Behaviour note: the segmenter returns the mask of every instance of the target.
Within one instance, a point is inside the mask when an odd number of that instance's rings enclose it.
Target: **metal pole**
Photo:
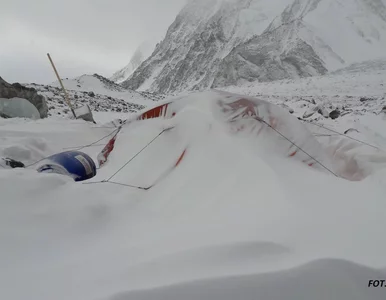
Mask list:
[[[67,92],[64,86],[60,77],[54,64],[52,59],[51,58],[49,53],[47,53],[47,55],[53,68],[59,82],[62,88],[65,95],[65,99],[72,112],[75,119],[77,118],[74,110],[72,106]]]

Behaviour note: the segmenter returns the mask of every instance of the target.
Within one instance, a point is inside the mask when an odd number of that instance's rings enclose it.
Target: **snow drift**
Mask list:
[[[385,289],[368,289],[368,280],[375,278],[384,278],[386,243],[383,238],[385,225],[385,185],[372,180],[353,182],[334,177],[302,162],[302,156],[287,157],[287,147],[276,149],[283,142],[268,128],[257,134],[259,126],[253,111],[270,124],[268,116],[277,114],[274,109],[268,114],[264,103],[257,102],[250,115],[244,115],[246,108],[235,106],[240,96],[211,92],[174,100],[165,110],[152,109],[129,120],[164,114],[174,118],[155,118],[134,121],[122,127],[108,161],[99,171],[100,180],[110,177],[130,161],[113,179],[122,183],[151,184],[171,166],[175,166],[183,150],[188,149],[179,164],[151,189],[146,191],[120,185],[104,183],[78,184],[65,176],[38,173],[31,169],[0,170],[0,298],[16,300],[33,299],[47,300],[152,299],[249,299],[258,297],[277,300],[298,299],[355,299],[381,300]],[[14,119],[0,120],[1,141],[3,145],[33,135],[45,139],[35,149],[48,155],[63,148],[90,144],[115,131],[116,127],[98,126],[77,120],[49,119],[35,121]],[[104,145],[98,146],[84,148],[94,159]],[[166,128],[166,132],[132,160],[135,155]],[[242,125],[254,131],[239,130]]]
[[[146,137],[151,144],[139,144],[146,147],[142,149],[128,144],[118,145],[121,158],[122,151],[136,155],[132,175],[138,179],[140,173],[148,180],[136,182],[135,186],[147,189],[153,186],[163,175],[170,168],[177,166],[181,160],[203,147],[202,141],[210,136],[214,139],[218,136],[231,133],[236,143],[245,144],[257,155],[275,154],[279,157],[289,157],[321,171],[350,180],[362,180],[372,172],[362,158],[362,163],[358,163],[356,156],[348,151],[359,146],[352,144],[348,144],[341,141],[335,146],[330,145],[324,148],[306,127],[296,118],[290,115],[288,111],[270,103],[256,98],[217,91],[212,91],[201,93],[197,93],[165,102],[140,114],[125,122],[124,129],[128,132],[133,131],[130,127],[134,126],[136,133],[127,133],[131,139],[136,139],[143,125],[133,121],[159,118],[160,120],[153,120],[154,128],[149,135],[141,132],[141,138]],[[120,175],[111,173],[104,180],[115,177],[120,184],[129,184],[130,175],[119,169]],[[153,167],[151,171],[140,167],[150,161]],[[109,150],[104,152],[102,162],[105,162],[112,149],[109,145]],[[386,157],[383,153],[376,161],[386,162]],[[154,147],[147,147],[154,142],[158,145]],[[154,175],[153,181],[149,179]],[[137,155],[142,156],[138,160]]]

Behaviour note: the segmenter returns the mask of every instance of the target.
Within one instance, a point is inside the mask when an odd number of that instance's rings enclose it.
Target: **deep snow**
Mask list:
[[[185,112],[173,120],[144,120],[123,128],[108,162],[93,181],[101,180],[115,172],[164,129],[177,124],[179,129],[163,135],[126,168],[114,181],[145,186],[158,178],[159,170],[167,167],[189,145],[184,159],[178,167],[148,192],[114,184],[81,184],[59,175],[38,174],[34,169],[0,169],[0,299],[131,299],[337,299],[342,300],[385,299],[385,289],[368,288],[369,279],[386,279],[386,241],[384,237],[386,201],[386,172],[382,167],[361,182],[351,182],[311,168],[299,162],[264,151],[264,146],[246,136],[233,137],[204,110],[196,107]],[[56,152],[89,144],[101,139],[100,143],[81,149],[95,158],[116,127],[106,122],[123,115],[99,112],[95,117],[98,124],[89,124],[83,121],[52,118],[44,120],[0,119],[0,156],[14,155],[28,164]],[[365,111],[363,115],[352,113],[336,120],[325,119],[319,115],[316,121],[341,132],[354,124],[360,132],[357,136],[385,150],[386,133],[384,116]],[[292,100],[288,85],[279,82],[275,90]],[[306,91],[318,100],[321,95],[315,78],[315,88]],[[295,101],[288,101],[295,110],[295,115],[301,115]],[[324,146],[329,142],[322,139],[333,137],[320,137]]]

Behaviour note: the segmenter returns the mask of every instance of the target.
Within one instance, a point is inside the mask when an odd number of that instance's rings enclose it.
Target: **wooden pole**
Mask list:
[[[67,92],[64,86],[60,77],[54,64],[52,59],[51,58],[49,53],[47,53],[47,55],[53,68],[59,82],[62,88],[65,95],[65,99],[72,112],[75,119],[76,119],[76,115],[74,110],[72,106]]]

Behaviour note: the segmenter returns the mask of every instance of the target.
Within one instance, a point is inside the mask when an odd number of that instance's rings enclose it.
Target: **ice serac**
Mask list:
[[[113,76],[109,79],[116,83],[121,83],[130,77],[135,70],[150,56],[155,47],[155,45],[151,43],[146,41],[141,44],[134,53],[128,65],[127,65],[123,68],[115,73],[114,72]]]
[[[250,81],[271,81],[281,79],[291,79],[318,75],[344,68],[352,64],[381,58],[385,56],[386,42],[386,11],[385,2],[381,0],[354,0],[350,1],[332,0],[205,0],[192,0],[185,6],[169,29],[164,39],[149,58],[122,84],[130,89],[167,93],[235,85]]]

